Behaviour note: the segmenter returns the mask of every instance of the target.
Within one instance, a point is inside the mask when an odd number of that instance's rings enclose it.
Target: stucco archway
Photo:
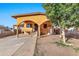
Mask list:
[[[44,22],[40,25],[40,29],[41,31],[40,30],[41,35],[50,33],[50,29],[52,28],[52,23],[50,21],[46,21]]]

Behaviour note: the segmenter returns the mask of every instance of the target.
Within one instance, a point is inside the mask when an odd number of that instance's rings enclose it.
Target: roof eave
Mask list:
[[[45,13],[38,13],[36,14],[23,14],[12,16],[12,17],[16,19],[16,18],[21,17],[29,16],[38,15],[45,15]]]

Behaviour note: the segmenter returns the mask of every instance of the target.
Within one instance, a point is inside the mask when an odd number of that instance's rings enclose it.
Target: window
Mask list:
[[[29,24],[29,23],[25,26],[28,28],[32,27],[32,24]]]
[[[47,28],[47,24],[44,24],[44,28]]]

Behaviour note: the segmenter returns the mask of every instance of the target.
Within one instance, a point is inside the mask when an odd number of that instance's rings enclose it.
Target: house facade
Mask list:
[[[36,30],[39,34],[37,35],[42,35],[50,33],[50,29],[52,28],[52,24],[50,20],[48,19],[47,18],[45,14],[44,13],[36,12],[35,13],[25,14],[17,15],[13,16],[11,16],[17,20],[17,22],[16,27],[19,28],[17,27],[21,28],[22,32],[26,33],[26,32],[30,33],[31,32],[36,32]],[[23,25],[22,27],[20,26]]]

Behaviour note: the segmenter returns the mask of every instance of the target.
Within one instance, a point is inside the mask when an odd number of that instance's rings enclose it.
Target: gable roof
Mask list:
[[[27,16],[39,15],[45,15],[45,13],[39,12],[34,12],[32,13],[22,14],[11,16],[14,18],[22,17]]]

